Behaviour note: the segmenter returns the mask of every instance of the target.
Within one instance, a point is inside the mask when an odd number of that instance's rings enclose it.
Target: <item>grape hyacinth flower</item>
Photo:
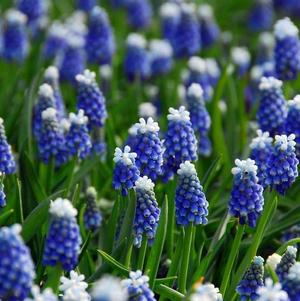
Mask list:
[[[268,62],[269,64],[271,61],[273,65],[273,63],[274,51],[275,39],[273,34],[269,32],[263,32],[259,35],[258,44],[258,52],[257,57],[256,59],[258,64],[262,64]]]
[[[153,103],[149,102],[145,102],[140,104],[138,110],[138,114],[141,118],[148,119],[150,117],[154,119],[158,118],[157,117],[157,109]]]
[[[89,187],[86,191],[86,209],[84,213],[84,220],[85,228],[91,231],[94,231],[100,228],[102,221],[102,216],[100,211],[97,205],[97,192],[94,187]]]
[[[213,87],[215,87],[217,84],[221,74],[220,68],[217,62],[214,58],[206,58],[205,61],[206,65],[207,73],[209,84]]]
[[[220,30],[215,20],[214,21],[214,16],[212,7],[208,4],[203,4],[198,7],[198,17],[199,19],[201,44],[203,48],[206,48],[211,46],[219,39],[220,35]]]
[[[15,224],[9,227],[4,227],[0,228],[0,254],[1,252],[0,261],[0,296],[3,301],[23,301],[29,295],[35,275],[33,262],[31,257],[29,248],[24,243],[20,235],[21,231],[21,225]]]
[[[240,296],[240,300],[242,301],[246,301],[250,299],[251,301],[256,300],[257,300],[258,296],[257,290],[261,287],[265,286],[264,285],[263,281],[264,265],[263,267],[264,260],[263,258],[259,256],[255,256],[252,262],[250,267],[246,272],[242,279],[238,285],[236,290],[237,292]]]
[[[59,125],[57,117],[57,111],[53,108],[48,108],[42,112],[42,118],[41,129],[40,133],[37,138],[39,155],[41,159],[45,164],[49,164],[52,159],[54,160],[56,165],[59,166],[65,163],[68,159],[68,154],[67,149],[65,143],[65,139],[62,127]]]
[[[12,61],[22,63],[28,55],[29,49],[28,39],[26,31],[26,25],[27,17],[21,12],[17,10],[9,9],[6,14],[4,20],[3,40],[2,53],[3,57],[8,61]]]
[[[88,12],[92,10],[96,5],[97,4],[97,0],[77,0],[77,8],[86,12]]]
[[[292,239],[296,238],[300,238],[300,224],[296,225],[295,225],[288,229],[284,232],[281,240],[282,242],[286,242]]]
[[[162,143],[159,137],[159,128],[158,123],[153,121],[152,117],[149,117],[146,122],[142,117],[134,126],[134,131],[132,131],[133,137],[132,143],[130,145],[133,152],[137,154],[136,161],[136,165],[140,172],[141,176],[147,175],[152,181],[156,181],[162,170],[163,158],[163,154]]]
[[[240,76],[244,76],[248,70],[250,64],[251,58],[250,54],[247,48],[245,47],[235,47],[231,49],[231,59],[237,70],[237,74]]]
[[[96,63],[100,65],[109,64],[111,63],[113,55],[115,51],[115,45],[114,38],[112,30],[108,16],[105,10],[96,5],[92,10],[89,17],[88,32],[86,38],[85,45],[85,49],[87,54],[87,58],[89,63]]]
[[[272,0],[256,0],[252,8],[251,9],[250,14],[248,20],[248,26],[252,31],[257,32],[270,29],[272,25],[274,14],[272,2]]]
[[[16,171],[16,163],[13,155],[12,152],[11,146],[8,144],[6,134],[5,135],[4,121],[1,117],[0,120],[0,172],[7,175],[10,174],[14,174]]]
[[[277,266],[281,260],[282,256],[278,255],[280,254],[274,253],[272,255],[268,256],[266,263],[266,266],[270,268],[275,271]]]
[[[280,194],[284,195],[289,187],[290,187],[295,180],[298,175],[298,171],[297,169],[299,161],[296,157],[295,148],[296,143],[294,140],[296,135],[292,134],[288,136],[284,135],[276,135],[272,153],[267,162],[266,170],[265,175],[265,181],[264,185],[269,186],[273,189],[277,190]]]
[[[173,45],[173,41],[180,19],[180,7],[175,3],[171,2],[167,2],[162,4],[159,11],[161,21],[161,29],[162,37],[167,40]]]
[[[190,113],[190,117],[191,121],[195,134],[199,141],[198,146],[198,154],[205,156],[209,156],[211,152],[211,143],[208,136],[208,132],[211,124],[211,120],[208,112],[205,107],[205,103],[203,97],[203,90],[199,84],[194,83],[188,88],[186,96],[187,107]]]
[[[82,160],[86,158],[90,155],[92,148],[92,144],[87,125],[88,119],[84,111],[80,109],[77,114],[70,113],[69,117],[70,123],[70,127],[66,135],[66,146],[70,155],[73,156],[78,156]]]
[[[135,162],[137,155],[136,153],[132,152],[130,147],[127,144],[124,148],[124,151],[117,147],[115,150],[114,159],[115,165],[113,177],[113,188],[116,190],[122,189],[121,190],[122,195],[125,196],[128,194],[128,190],[133,188],[135,183],[139,177],[140,173],[136,166]]]
[[[78,262],[78,257],[82,240],[80,234],[79,227],[76,220],[77,211],[68,199],[57,198],[55,201],[51,202],[49,211],[51,216],[51,221],[45,243],[43,258],[43,263],[46,265],[53,266],[60,264],[63,269],[68,272],[75,268]]]
[[[279,80],[273,77],[263,77],[260,82],[259,88],[261,95],[257,117],[259,125],[262,131],[267,131],[272,136],[283,133],[287,114],[287,108],[285,100],[283,95],[282,88],[282,81]]]
[[[187,161],[180,164],[180,167],[177,172],[178,176],[178,182],[176,190],[175,200],[176,212],[176,220],[178,225],[187,226],[190,224],[196,225],[203,224],[207,224],[208,207],[208,203],[199,180],[197,174],[195,167],[191,162]]]
[[[66,114],[65,110],[65,106],[64,103],[60,89],[59,80],[59,72],[56,66],[50,66],[45,70],[44,77],[44,83],[50,85],[53,91],[53,92],[55,107],[57,109],[58,119],[60,120],[64,118]]]
[[[283,282],[286,278],[288,275],[290,268],[295,264],[297,255],[297,248],[296,248],[292,246],[288,246],[286,252],[285,252],[276,268],[276,273],[278,277],[280,282]]]
[[[296,152],[297,158],[300,158],[300,95],[296,95],[293,100],[288,101],[287,105],[288,109],[288,110],[285,127],[286,129],[286,133],[287,135],[294,134],[295,136],[296,148]]]
[[[81,74],[76,75],[77,87],[77,108],[83,110],[88,118],[89,122],[89,127],[103,127],[107,116],[106,106],[105,103],[105,99],[96,81],[96,76],[95,72],[93,72],[86,70]]]
[[[258,298],[257,301],[290,301],[290,300],[287,293],[283,290],[282,289],[282,285],[279,283],[273,283],[272,279],[268,278],[265,281],[265,285],[257,289]]]
[[[287,292],[290,299],[290,301],[297,301],[299,300],[300,290],[300,262],[296,262],[290,269],[287,277],[282,284],[283,290]]]
[[[104,95],[106,95],[109,93],[111,86],[111,82],[113,74],[113,71],[111,65],[107,64],[106,64],[99,67],[100,85],[101,90],[103,91]]]
[[[264,185],[264,179],[265,173],[267,166],[267,161],[272,153],[273,149],[272,145],[273,139],[269,134],[268,132],[262,132],[261,130],[257,130],[257,137],[254,138],[250,144],[251,152],[250,158],[254,160],[257,167],[257,176],[261,185]]]
[[[139,34],[135,33],[131,33],[127,38],[127,42],[126,55],[124,61],[124,71],[127,78],[131,81],[138,80],[142,80],[148,78],[151,74],[151,69],[149,55],[146,49],[147,42],[143,36]]]
[[[196,54],[200,50],[201,46],[201,42],[199,30],[199,24],[196,15],[196,11],[194,3],[182,3],[180,7],[180,19],[179,23],[176,27],[176,29],[172,43],[173,49],[176,57],[189,57]]]
[[[150,26],[152,18],[152,13],[153,15],[151,3],[149,0],[127,0],[126,6],[127,12],[127,16],[129,24],[135,29],[144,29]]]
[[[151,76],[155,76],[168,73],[171,69],[173,65],[173,51],[171,46],[168,41],[160,40],[152,40],[149,44],[149,48],[150,52],[149,54],[150,58],[151,70]]]
[[[138,248],[140,248],[144,235],[147,240],[149,245],[153,245],[152,244],[154,240],[159,220],[160,212],[155,196],[154,189],[154,183],[146,176],[140,178],[135,182],[135,186],[136,198],[137,202],[135,215],[133,227],[134,239],[134,245]]]
[[[231,193],[231,198],[229,202],[229,213],[233,216],[239,219],[239,223],[243,225],[247,224],[251,227],[255,227],[258,219],[263,209],[264,202],[263,195],[263,188],[258,182],[257,171],[257,167],[254,161],[250,159],[244,160],[235,159],[236,168],[235,166],[232,170],[232,173],[234,177],[234,181]]]
[[[147,301],[156,301],[154,294],[150,288],[148,283],[149,281],[149,277],[145,275],[142,274],[142,271],[138,270],[136,272],[132,271],[129,274],[129,278],[121,281],[124,288],[126,288],[129,296],[128,301],[136,301],[140,300]]]
[[[182,106],[177,110],[173,108],[169,108],[169,114],[167,115],[168,121],[168,129],[163,142],[163,146],[165,150],[163,156],[164,161],[163,166],[163,180],[167,181],[173,177],[174,173],[176,173],[182,162],[189,161],[195,161],[197,158],[197,142],[192,126],[190,119],[190,113],[186,111],[184,106]]]
[[[35,285],[34,285],[31,290],[31,292],[32,298],[26,298],[25,301],[58,301],[58,297],[54,294],[51,288],[46,288],[42,291],[41,291],[39,286]]]
[[[4,190],[3,179],[4,177],[1,171],[0,174],[0,210],[6,206],[6,196]]]
[[[51,25],[47,33],[43,49],[43,54],[45,58],[50,60],[55,58],[59,53],[59,52],[63,51],[66,45],[66,36],[68,33],[68,31],[64,25],[59,22],[55,21]]]
[[[300,43],[298,34],[299,32],[298,28],[293,24],[289,18],[285,18],[276,22],[274,29],[274,34],[276,39],[275,52],[275,65],[277,77],[282,80],[294,80],[297,76],[300,69]]]
[[[223,301],[223,298],[217,287],[210,283],[207,283],[203,284],[197,285],[190,296],[189,300],[192,301],[206,300],[209,301]]]
[[[85,64],[84,43],[84,39],[79,35],[74,34],[69,32],[69,33],[66,39],[66,45],[62,52],[59,56],[57,62],[58,68],[60,72],[60,76],[62,81],[68,81],[75,84],[75,76],[83,72],[85,68]]]
[[[208,71],[207,65],[205,60],[199,57],[191,57],[188,62],[188,69],[189,69],[186,80],[184,80],[185,87],[188,88],[191,84],[196,83],[200,85],[203,90],[203,96],[205,101],[210,101],[212,96],[213,91],[212,86],[210,82],[210,77]]]
[[[91,293],[92,301],[100,301],[104,300],[109,301],[128,301],[128,296],[127,289],[123,287],[121,282],[118,278],[111,276],[107,275],[109,276],[104,276],[99,280],[94,283]]]

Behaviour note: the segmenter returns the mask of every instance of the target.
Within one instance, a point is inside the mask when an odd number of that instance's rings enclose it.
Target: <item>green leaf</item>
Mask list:
[[[169,197],[165,196],[165,200],[161,211],[159,223],[155,239],[150,253],[148,259],[145,270],[149,277],[150,278],[149,283],[150,287],[153,288],[154,284],[154,282],[158,269],[163,249],[166,236],[168,220],[168,198]]]
[[[283,255],[286,250],[288,246],[292,246],[297,244],[300,243],[300,238],[295,238],[293,239],[292,239],[286,242],[276,250],[278,251],[274,252],[280,255]]]
[[[185,296],[177,291],[165,285],[161,284],[160,284],[156,286],[155,285],[154,291],[161,296],[166,298],[169,300],[175,301],[179,301],[183,300]]]
[[[13,215],[14,211],[14,209],[11,209],[5,212],[0,215],[0,226],[3,226],[9,218]]]
[[[83,257],[85,254],[85,253],[87,250],[91,237],[91,232],[88,232],[88,233],[83,245],[82,245],[78,259],[78,262],[80,262]]]

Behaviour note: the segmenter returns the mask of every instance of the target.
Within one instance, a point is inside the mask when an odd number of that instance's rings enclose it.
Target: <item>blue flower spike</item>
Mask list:
[[[147,0],[127,0],[127,6],[126,4],[127,12],[127,16],[130,26],[137,30],[139,29],[143,29],[148,28],[151,24],[153,11],[152,10],[151,1]]]
[[[175,197],[176,215],[177,224],[184,226],[192,225],[207,224],[208,207],[208,203],[199,180],[197,174],[194,164],[188,161],[184,161],[186,162],[180,164],[180,167],[177,172],[178,176],[178,180]]]
[[[4,175],[1,171],[0,174],[0,210],[6,206],[6,195],[4,191],[4,185],[3,183]]]
[[[113,177],[113,188],[116,190],[121,190],[122,196],[128,196],[128,190],[133,188],[135,183],[139,177],[140,173],[135,163],[136,158],[138,154],[131,152],[131,148],[127,145],[124,147],[124,151],[117,147],[115,150],[114,159],[115,165]]]
[[[297,248],[292,246],[288,246],[286,251],[282,257],[280,261],[276,267],[276,270],[275,270],[280,282],[282,282],[285,280],[289,273],[290,268],[295,264],[297,257]]]
[[[80,247],[82,241],[78,225],[76,219],[77,211],[68,199],[57,198],[55,201],[51,202],[49,211],[51,216],[51,221],[45,243],[43,258],[44,265],[52,266],[59,265],[66,271],[69,272],[77,266]]]
[[[244,76],[247,72],[249,68],[251,59],[250,53],[246,47],[235,47],[231,49],[231,59],[236,68],[238,76]]]
[[[296,262],[290,269],[288,275],[282,284],[283,288],[283,290],[287,292],[289,297],[290,301],[297,301],[299,300],[300,290],[300,262]]]
[[[236,290],[237,292],[240,296],[240,300],[242,301],[246,301],[250,299],[252,301],[257,300],[258,296],[257,290],[261,287],[265,286],[264,285],[263,281],[264,267],[264,260],[263,258],[259,256],[255,256],[252,262],[250,267],[246,272],[242,279],[238,285]]]
[[[0,295],[2,300],[9,301],[24,301],[29,294],[35,277],[34,265],[31,257],[29,248],[24,243],[20,234],[22,229],[20,225],[15,224],[9,227],[4,227],[0,228],[0,254],[1,252],[0,261]]]
[[[261,93],[259,108],[257,114],[258,123],[261,130],[269,132],[272,137],[277,134],[281,134],[284,132],[285,122],[287,114],[287,107],[286,102],[283,95],[282,88],[282,81],[279,80],[273,77],[262,77],[259,85],[259,89]]]
[[[295,24],[293,24],[291,20],[287,17],[276,22],[274,26],[274,33],[276,41],[274,53],[275,65],[276,73],[278,78],[282,80],[293,80],[297,78],[298,73],[300,69],[300,50],[299,31]]]
[[[135,215],[133,228],[134,238],[134,244],[137,248],[141,247],[143,236],[145,236],[147,240],[149,245],[153,245],[152,244],[154,240],[159,220],[160,212],[155,196],[154,189],[154,183],[146,176],[139,178],[135,183],[135,189],[137,202]]]
[[[91,186],[86,190],[86,209],[84,215],[84,220],[85,228],[91,231],[95,231],[100,228],[100,227],[102,223],[102,216],[97,204],[97,192],[95,188]]]
[[[229,202],[229,213],[233,216],[239,219],[239,223],[243,225],[247,224],[251,227],[255,227],[258,219],[262,212],[264,203],[263,192],[263,188],[258,182],[257,171],[257,167],[254,160],[249,159],[243,160],[236,159],[235,161],[236,167],[232,168],[232,173],[234,177],[233,187],[231,193],[231,198]]]
[[[268,30],[271,28],[273,20],[274,15],[274,11],[273,7],[272,0],[255,0],[254,3],[253,7],[251,8],[249,17],[248,22],[248,26],[252,31],[257,32]]]

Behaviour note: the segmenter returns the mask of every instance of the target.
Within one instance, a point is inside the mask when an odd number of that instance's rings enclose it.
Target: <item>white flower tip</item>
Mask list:
[[[70,113],[69,115],[69,119],[71,123],[71,124],[82,125],[86,125],[88,122],[88,118],[89,117],[85,116],[84,110],[80,109],[77,114],[73,113]]]
[[[180,10],[178,5],[175,3],[169,2],[167,2],[163,4],[162,5],[160,8],[160,16],[163,18],[179,18],[180,14]]]
[[[67,29],[65,27],[62,23],[55,21],[57,22],[53,22],[50,27],[48,33],[49,35],[54,37],[61,38],[61,39],[65,38],[68,33]]]
[[[49,212],[54,216],[60,218],[72,218],[76,216],[77,214],[77,209],[74,208],[72,204],[68,199],[58,198],[56,200],[51,202]]]
[[[69,30],[69,31],[66,37],[66,41],[68,45],[69,46],[76,49],[76,48],[80,48],[79,49],[83,47],[85,42],[83,37],[81,35],[73,33]]]
[[[202,74],[206,72],[207,70],[206,61],[203,59],[199,57],[194,56],[190,58],[188,62],[188,67],[190,71],[196,72]]]
[[[42,112],[42,119],[45,120],[54,120],[56,117],[57,112],[55,108],[50,107],[48,108]]]
[[[207,4],[203,4],[199,6],[198,11],[198,15],[200,19],[204,20],[208,20],[213,18],[213,10],[211,5]]]
[[[256,175],[257,170],[257,166],[255,165],[255,161],[251,159],[244,160],[236,159],[235,161],[236,167],[232,168],[232,174],[235,175],[241,173],[252,173]]]
[[[46,79],[50,79],[57,80],[59,79],[59,72],[56,66],[49,66],[45,71],[44,75]]]
[[[4,123],[3,117],[2,119],[0,116],[0,125],[3,125]]]
[[[296,95],[292,100],[289,100],[287,104],[289,109],[293,108],[300,111],[300,95]]]
[[[167,58],[172,57],[173,53],[173,49],[168,41],[164,40],[153,39],[155,40],[151,40],[149,44],[149,47],[151,54],[154,58],[159,57],[165,57]]]
[[[60,122],[60,124],[62,128],[65,132],[68,132],[70,128],[71,124],[70,120],[66,118],[63,118]]]
[[[262,32],[259,36],[259,44],[264,47],[271,48],[273,48],[275,43],[274,35],[272,33],[268,32]]]
[[[140,34],[136,33],[131,33],[127,38],[127,45],[132,47],[143,48],[143,49],[146,48],[147,42],[145,38]]]
[[[135,188],[138,189],[142,190],[153,191],[154,187],[154,184],[151,179],[146,176],[142,176],[144,177],[139,177],[137,181],[135,183]]]
[[[264,259],[260,256],[255,256],[253,260],[253,263],[259,265],[263,265],[264,263]]]
[[[288,278],[291,279],[296,279],[298,282],[300,279],[300,262],[296,262],[290,269],[289,271]]]
[[[192,175],[197,174],[195,166],[189,161],[185,161],[185,162],[180,164],[180,168],[177,170],[177,174],[180,175]]]
[[[297,36],[299,31],[298,29],[292,21],[287,17],[284,18],[279,20],[275,23],[274,28],[274,34],[277,39],[283,39],[290,36]]]
[[[295,257],[297,253],[297,248],[293,246],[288,246],[286,252],[290,254],[293,254]]]
[[[134,161],[137,156],[137,154],[133,152],[130,152],[131,150],[130,146],[126,145],[124,148],[124,151],[117,147],[115,150],[114,157],[114,162],[117,163],[121,161],[125,164],[127,165],[131,165],[135,162]]]
[[[87,188],[86,193],[88,195],[95,198],[97,197],[97,192],[95,188],[96,187],[91,186]]]
[[[194,3],[190,3],[182,2],[184,3],[180,3],[180,5],[181,13],[183,14],[192,16],[195,15],[196,11],[196,5]]]
[[[154,121],[152,117],[149,117],[146,122],[144,118],[140,118],[139,121],[140,122],[136,124],[136,128],[137,132],[139,132],[143,134],[149,132],[158,133],[160,129],[157,122]]]
[[[187,93],[188,97],[196,98],[198,100],[202,100],[203,94],[203,90],[200,84],[194,83],[192,83],[188,88]]]
[[[22,24],[24,25],[27,21],[27,16],[25,14],[18,10],[14,9],[9,9],[6,13],[6,18],[7,22],[12,23]]]
[[[146,118],[149,117],[156,117],[157,113],[157,110],[155,106],[150,102],[144,102],[139,105],[139,116]]]
[[[244,65],[248,65],[251,59],[250,53],[246,47],[235,47],[231,49],[231,58],[234,64],[239,66]]]
[[[281,260],[282,256],[278,255],[280,254],[274,253],[268,257],[266,263],[269,267],[275,271],[275,270],[277,266]]]
[[[282,81],[277,79],[276,78],[271,76],[272,77],[262,77],[259,85],[259,89],[262,90],[279,89],[282,87]]]
[[[285,135],[275,135],[275,145],[280,147],[280,150],[285,151],[286,151],[289,146],[293,148],[294,148],[296,144],[295,139],[296,138],[294,134],[290,134],[289,136]]]
[[[16,235],[20,235],[20,234],[22,230],[22,226],[19,224],[13,224],[11,227],[11,229],[14,233]]]
[[[189,111],[186,110],[184,106],[181,106],[178,110],[173,108],[169,108],[169,113],[171,113],[167,115],[167,119],[170,121],[188,122],[190,121],[190,115]]]
[[[207,72],[209,75],[215,78],[218,78],[220,75],[220,69],[216,60],[212,58],[207,58],[206,60],[205,58]]]
[[[52,88],[49,84],[45,83],[43,84],[39,87],[39,91],[38,92],[39,96],[48,98],[52,98],[53,97],[53,93],[54,93]]]
[[[75,78],[78,83],[81,83],[86,85],[90,85],[95,82],[96,74],[96,73],[87,69],[85,70],[84,70],[83,74],[77,74]]]
[[[106,79],[110,79],[112,76],[112,69],[111,65],[107,64],[100,66],[99,69],[99,73],[101,78]]]
[[[271,137],[270,136],[269,132],[262,132],[259,128],[257,131],[257,137],[254,138],[251,143],[250,146],[251,149],[262,149],[269,145],[273,142],[273,138]]]

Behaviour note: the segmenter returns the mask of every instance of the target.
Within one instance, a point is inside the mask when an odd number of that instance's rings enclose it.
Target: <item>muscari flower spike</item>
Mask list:
[[[288,110],[285,127],[286,133],[288,135],[293,134],[295,135],[296,149],[296,154],[299,159],[300,157],[300,95],[296,95],[293,100],[288,101],[287,105],[288,109]]]
[[[261,185],[264,185],[264,179],[265,173],[267,166],[267,161],[272,153],[273,149],[272,145],[273,139],[269,134],[268,132],[262,132],[261,130],[257,130],[257,135],[252,141],[250,144],[251,152],[250,158],[254,160],[257,167],[257,176]]]
[[[235,47],[231,49],[231,59],[233,63],[236,67],[238,75],[240,76],[244,76],[248,70],[250,64],[251,58],[250,54],[247,48],[245,47]]]
[[[168,73],[171,69],[173,65],[173,50],[169,42],[164,40],[152,40],[149,44],[149,52],[151,68],[151,76],[155,76]]]
[[[55,107],[57,109],[58,119],[60,120],[66,116],[66,112],[63,98],[60,90],[59,79],[59,72],[56,66],[50,66],[45,70],[44,77],[44,83],[50,85],[53,91],[53,92]]]
[[[203,90],[203,96],[205,101],[210,101],[212,96],[213,91],[209,73],[208,72],[208,67],[207,62],[203,59],[199,57],[191,57],[188,62],[188,70],[187,77],[184,81],[184,84],[186,88],[187,88],[194,83],[196,83],[200,85]]]
[[[109,275],[105,275],[99,280],[95,282],[91,291],[91,293],[92,301],[126,301],[128,300],[128,296],[127,289],[122,286],[121,280],[115,277]]]
[[[276,22],[274,29],[274,33],[276,41],[275,47],[275,51],[274,55],[276,72],[278,78],[282,80],[294,80],[297,76],[300,69],[300,43],[298,34],[299,32],[297,27],[293,24],[289,18],[285,18]]]
[[[273,283],[272,279],[268,278],[265,281],[265,285],[257,289],[258,298],[257,301],[290,301],[290,300],[287,293],[283,290],[282,289],[282,285],[279,283]]]
[[[236,168],[235,166],[232,170],[232,173],[234,177],[233,187],[231,193],[231,198],[229,202],[229,213],[233,216],[239,219],[239,224],[247,224],[251,227],[255,227],[258,219],[263,209],[264,202],[263,195],[263,188],[258,182],[257,171],[257,167],[254,161],[250,159],[244,160],[235,159]]]
[[[263,32],[259,35],[258,42],[258,52],[257,57],[256,59],[258,64],[262,64],[268,62],[273,62],[274,51],[275,39],[273,34],[269,32]]]
[[[63,24],[57,21],[56,21],[51,24],[46,36],[43,48],[43,56],[47,59],[53,59],[65,48],[66,44],[66,36],[68,33],[68,31]]]
[[[176,57],[189,57],[196,54],[200,50],[201,46],[201,42],[199,30],[199,24],[196,16],[195,5],[192,3],[182,3],[180,7],[180,19],[179,23],[176,27],[176,31],[172,40],[172,44],[174,51]]]
[[[70,155],[73,156],[78,156],[82,160],[86,158],[90,155],[92,148],[92,144],[87,125],[88,123],[88,117],[86,116],[84,111],[80,109],[77,114],[70,113],[69,117],[70,123],[70,127],[67,133],[65,138],[66,142],[66,146]]]
[[[195,161],[197,158],[197,142],[192,126],[190,119],[190,115],[188,111],[184,108],[186,107],[182,106],[177,110],[173,108],[169,108],[169,114],[167,115],[168,121],[168,129],[163,142],[163,146],[165,150],[163,156],[164,161],[163,166],[163,180],[166,181],[170,180],[177,171],[180,166],[180,164],[186,161]]]
[[[2,178],[3,176],[1,172],[0,173],[0,178],[1,176],[0,183],[0,210],[6,206],[6,195],[4,191],[3,178]]]
[[[39,155],[41,159],[45,164],[49,164],[52,159],[55,160],[55,164],[59,166],[65,163],[68,159],[68,152],[65,143],[65,139],[62,127],[59,125],[57,117],[57,111],[53,108],[50,107],[43,111],[41,115],[42,119],[41,125],[41,129],[39,134],[37,137]]]
[[[217,84],[221,74],[220,68],[217,62],[214,58],[206,58],[205,60],[207,72],[208,78],[208,80],[211,86],[215,87]]]
[[[272,0],[256,0],[253,6],[250,11],[250,13],[248,19],[248,26],[252,31],[257,32],[270,29],[272,25],[274,14],[273,6],[272,4]]]
[[[198,154],[205,156],[209,156],[212,148],[210,140],[208,134],[211,124],[211,120],[208,112],[205,106],[205,103],[203,97],[203,90],[199,84],[194,83],[187,89],[186,97],[187,107],[190,113],[190,117],[191,121],[195,134],[199,141],[198,146]]]
[[[236,289],[237,292],[240,296],[240,300],[242,301],[246,301],[250,299],[251,301],[256,300],[257,300],[258,296],[258,295],[257,291],[259,287],[263,287],[264,285],[263,280],[264,268],[263,263],[264,265],[264,260],[263,258],[259,256],[255,256],[252,262],[250,267],[246,272]]]
[[[86,36],[85,49],[87,54],[87,58],[89,63],[96,63],[100,65],[111,64],[112,58],[115,51],[115,43],[112,28],[110,24],[109,18],[105,10],[96,5],[92,10],[89,17],[88,32]]]
[[[8,144],[6,134],[5,135],[4,121],[1,117],[0,119],[0,172],[3,174],[12,174],[16,172],[16,163],[13,155],[12,152],[11,146]]]
[[[0,254],[1,252],[0,261],[0,296],[3,301],[23,301],[29,295],[35,275],[34,266],[29,249],[24,243],[20,235],[21,230],[21,226],[17,224],[13,225],[14,226],[0,228]]]
[[[158,123],[154,121],[150,116],[147,120],[141,118],[132,128],[131,134],[132,134],[131,144],[129,144],[133,152],[137,154],[136,160],[136,165],[140,172],[141,176],[147,175],[152,181],[156,181],[156,180],[162,171],[163,158],[163,154],[162,143],[159,137],[159,128]]]
[[[266,261],[266,266],[267,266],[273,270],[275,271],[278,264],[280,263],[282,256],[278,255],[280,254],[274,253],[269,256],[268,257]]]
[[[276,135],[273,148],[273,151],[268,160],[265,173],[265,179],[264,186],[269,186],[273,189],[277,190],[280,194],[284,195],[289,187],[290,187],[295,180],[298,175],[298,171],[297,169],[299,161],[296,157],[295,148],[296,142],[294,141],[296,135],[292,134],[288,136],[284,135]]]
[[[135,29],[143,29],[149,27],[151,23],[152,19],[152,15],[153,13],[151,3],[149,0],[127,0],[126,6],[127,12],[127,16],[129,24]]]
[[[167,40],[173,45],[173,41],[180,19],[180,8],[176,3],[172,2],[166,2],[161,5],[159,12],[160,16],[161,28],[162,37]]]
[[[25,301],[58,301],[58,297],[54,294],[51,288],[47,288],[42,291],[41,291],[39,286],[35,285],[34,285],[31,290],[31,293],[32,297],[30,298],[26,298]]]
[[[86,191],[86,209],[84,213],[84,220],[85,228],[91,231],[95,231],[100,228],[102,221],[102,216],[100,211],[97,205],[97,192],[94,187],[89,187]]]
[[[300,262],[296,262],[290,269],[288,274],[282,284],[283,290],[287,292],[290,299],[290,301],[297,301],[299,300],[300,292]]]
[[[95,72],[89,71],[87,68],[83,73],[76,76],[77,86],[77,108],[83,110],[88,118],[89,122],[89,127],[103,127],[107,116],[106,106],[105,103],[105,99],[96,81],[96,76]]]
[[[287,114],[287,108],[285,100],[283,95],[282,88],[282,82],[274,77],[262,77],[259,85],[259,89],[261,93],[261,95],[257,117],[259,125],[262,131],[267,131],[272,136],[283,133]]]
[[[198,16],[199,20],[201,44],[203,48],[209,47],[211,46],[219,39],[220,35],[220,30],[214,18],[214,15],[212,7],[208,4],[203,4],[198,7]]]
[[[87,293],[86,289],[88,288],[88,284],[83,280],[85,280],[85,276],[83,274],[79,274],[73,270],[70,273],[70,274],[69,278],[65,277],[64,276],[60,277],[60,283],[59,290],[63,292],[62,300],[65,301],[90,301],[91,299],[90,295]]]
[[[46,265],[53,266],[60,264],[63,269],[68,272],[75,268],[78,262],[78,257],[82,240],[80,234],[79,227],[76,220],[77,211],[68,199],[57,198],[55,201],[51,202],[49,212],[51,216],[51,221],[45,243],[43,258],[43,263]]]
[[[286,251],[282,257],[275,270],[280,282],[283,282],[286,278],[288,275],[290,268],[295,264],[297,255],[297,248],[296,248],[292,246],[288,246]]]
[[[57,61],[58,68],[60,72],[60,76],[62,81],[68,81],[72,83],[76,83],[75,77],[79,74],[83,73],[85,68],[85,64],[84,41],[83,37],[77,34],[69,32],[66,41],[66,45],[62,52],[59,55]]]
[[[155,105],[151,102],[144,102],[140,104],[138,110],[138,114],[141,118],[148,119],[150,117],[154,119],[158,118],[157,117],[157,109]]]
[[[127,145],[124,147],[124,151],[117,147],[115,150],[114,159],[115,165],[113,177],[113,188],[116,190],[121,190],[122,195],[125,196],[128,194],[128,190],[133,188],[135,183],[139,177],[140,173],[137,167],[135,161],[136,161],[137,153],[131,152],[131,148]]]
[[[148,244],[151,246],[154,240],[159,220],[160,212],[155,196],[154,189],[154,183],[146,176],[140,178],[135,182],[135,186],[136,198],[137,202],[135,215],[133,227],[134,241],[134,245],[138,248],[140,248],[144,236],[148,240]]]
[[[154,293],[152,291],[149,287],[149,277],[145,275],[142,274],[142,271],[138,270],[136,272],[132,271],[129,274],[129,278],[121,281],[124,288],[126,288],[129,296],[128,301],[141,301],[139,300],[148,301],[155,301]]]
[[[124,71],[127,78],[131,81],[138,80],[142,80],[147,78],[151,75],[151,71],[150,60],[149,55],[146,49],[147,42],[143,36],[139,34],[135,33],[131,33],[127,38],[127,42],[126,53],[124,61]]]
[[[184,161],[186,162],[180,164],[180,167],[177,172],[178,176],[178,181],[177,185],[175,198],[176,214],[177,225],[187,226],[190,224],[196,225],[203,224],[207,224],[208,207],[208,203],[197,175],[197,173],[194,165],[188,161]]]
[[[300,224],[296,224],[298,225],[295,225],[285,231],[282,236],[281,240],[282,242],[286,242],[290,240],[295,238],[299,238],[300,236]]]
[[[77,8],[84,11],[88,12],[92,10],[96,5],[97,4],[97,0],[78,0],[76,1],[77,3]]]
[[[197,301],[201,300],[210,301],[223,301],[223,298],[217,287],[210,283],[207,283],[203,284],[197,285],[190,296],[189,300],[192,301]]]
[[[24,61],[28,54],[29,50],[28,37],[26,31],[26,25],[27,19],[26,15],[19,11],[14,9],[11,9],[7,11],[4,19],[3,36],[2,54],[4,58],[8,61],[12,61],[20,63]]]

